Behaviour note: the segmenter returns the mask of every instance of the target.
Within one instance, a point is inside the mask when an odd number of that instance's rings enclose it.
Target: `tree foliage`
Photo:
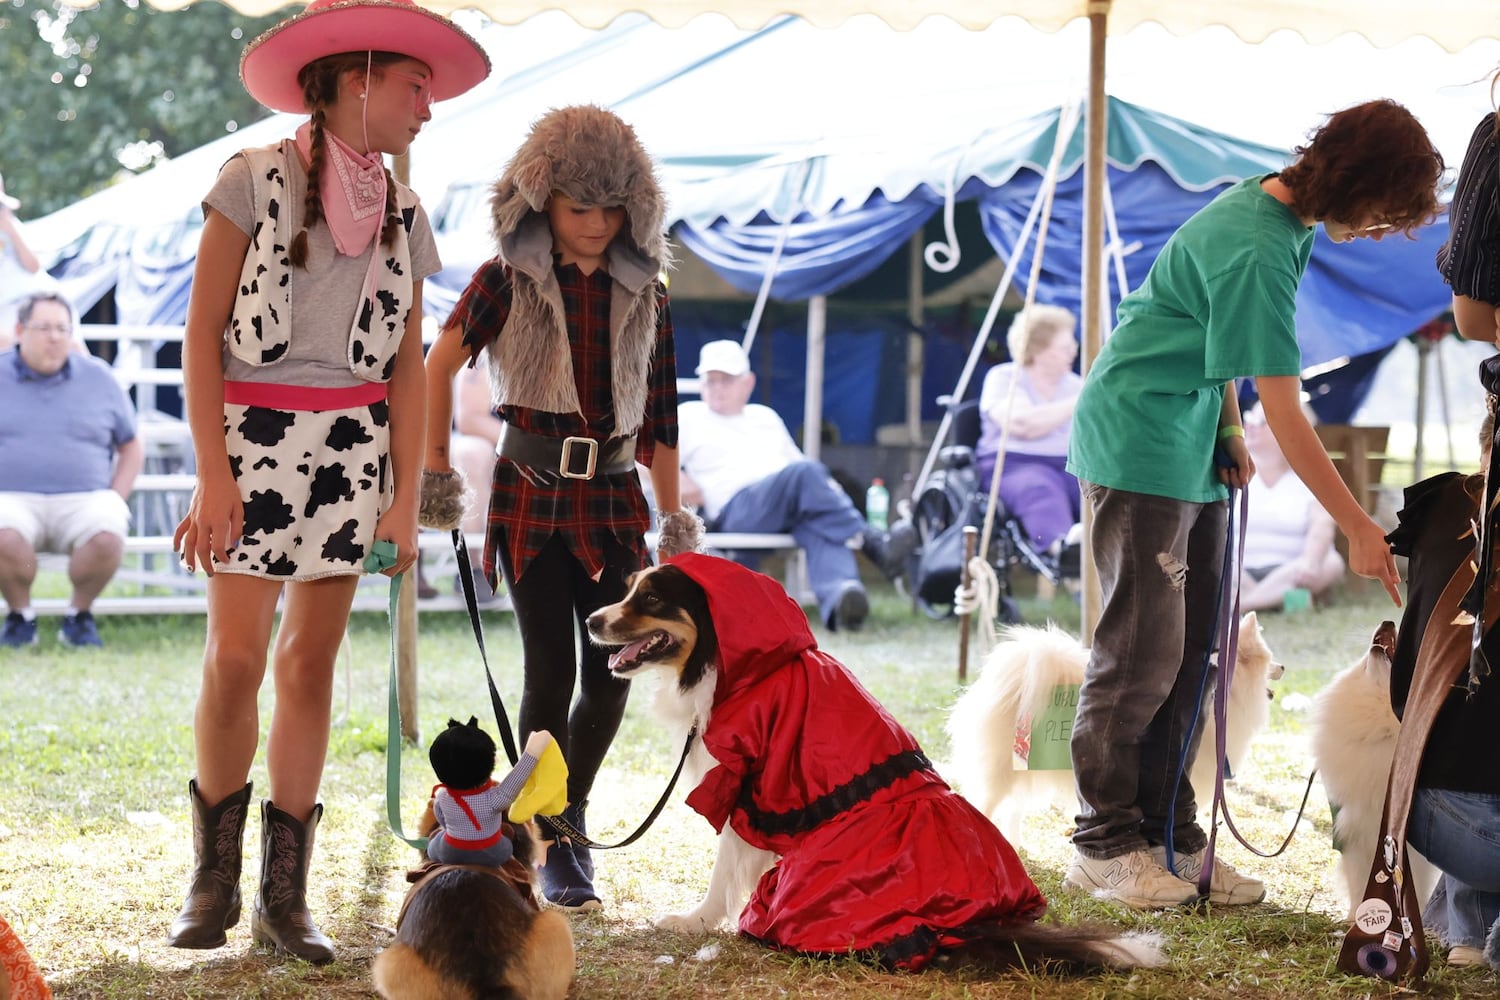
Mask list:
[[[0,164],[7,192],[23,200],[21,215],[27,219],[58,209],[162,158],[176,156],[270,113],[246,94],[238,78],[239,59],[246,43],[281,17],[246,17],[216,2],[200,2],[179,11],[157,11],[136,0],[102,0],[93,8],[75,9],[55,0],[0,0],[0,79],[6,80],[6,101],[0,115]]]

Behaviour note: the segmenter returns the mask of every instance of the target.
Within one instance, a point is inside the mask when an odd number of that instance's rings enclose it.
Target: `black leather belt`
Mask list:
[[[619,474],[634,471],[635,437],[614,438],[601,442],[589,437],[575,436],[560,438],[529,433],[509,424],[504,424],[499,441],[498,454],[514,462],[557,473],[566,478],[587,480],[599,475]]]

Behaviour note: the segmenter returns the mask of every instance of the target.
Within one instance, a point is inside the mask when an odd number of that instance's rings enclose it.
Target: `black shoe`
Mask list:
[[[879,568],[886,577],[893,581],[903,575],[907,567],[907,561],[917,545],[917,535],[913,524],[908,520],[899,520],[886,532],[867,531],[864,535],[861,550],[866,557]]]
[[[859,631],[869,614],[869,601],[863,586],[856,582],[849,582],[837,597],[829,624],[834,631],[843,631],[852,632]]]
[[[548,827],[544,817],[540,823],[543,838],[541,844],[545,852],[538,867],[544,900],[556,908],[577,912],[588,912],[602,909],[602,904],[593,886],[592,879],[582,871],[571,840]]]
[[[585,812],[587,806],[587,800],[570,805],[562,814],[562,818],[578,833],[587,839]],[[594,878],[595,870],[590,849],[574,840],[571,845],[575,859],[584,876],[591,882]]]

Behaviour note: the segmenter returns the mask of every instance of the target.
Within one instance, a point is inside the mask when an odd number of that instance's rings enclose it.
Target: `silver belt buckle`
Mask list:
[[[588,480],[594,478],[597,462],[598,442],[592,438],[577,436],[569,436],[563,440],[561,457],[558,471],[561,476],[572,479]],[[573,446],[579,444],[586,445],[588,450],[585,472],[578,473],[571,471],[571,455]]]

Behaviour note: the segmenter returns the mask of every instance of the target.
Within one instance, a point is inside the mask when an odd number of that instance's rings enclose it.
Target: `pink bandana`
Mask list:
[[[384,214],[387,184],[382,155],[378,152],[362,156],[325,128],[325,162],[320,174],[319,189],[324,213],[338,253],[352,257],[361,255],[380,229]],[[302,124],[296,131],[296,142],[305,159],[311,160],[311,121]]]

